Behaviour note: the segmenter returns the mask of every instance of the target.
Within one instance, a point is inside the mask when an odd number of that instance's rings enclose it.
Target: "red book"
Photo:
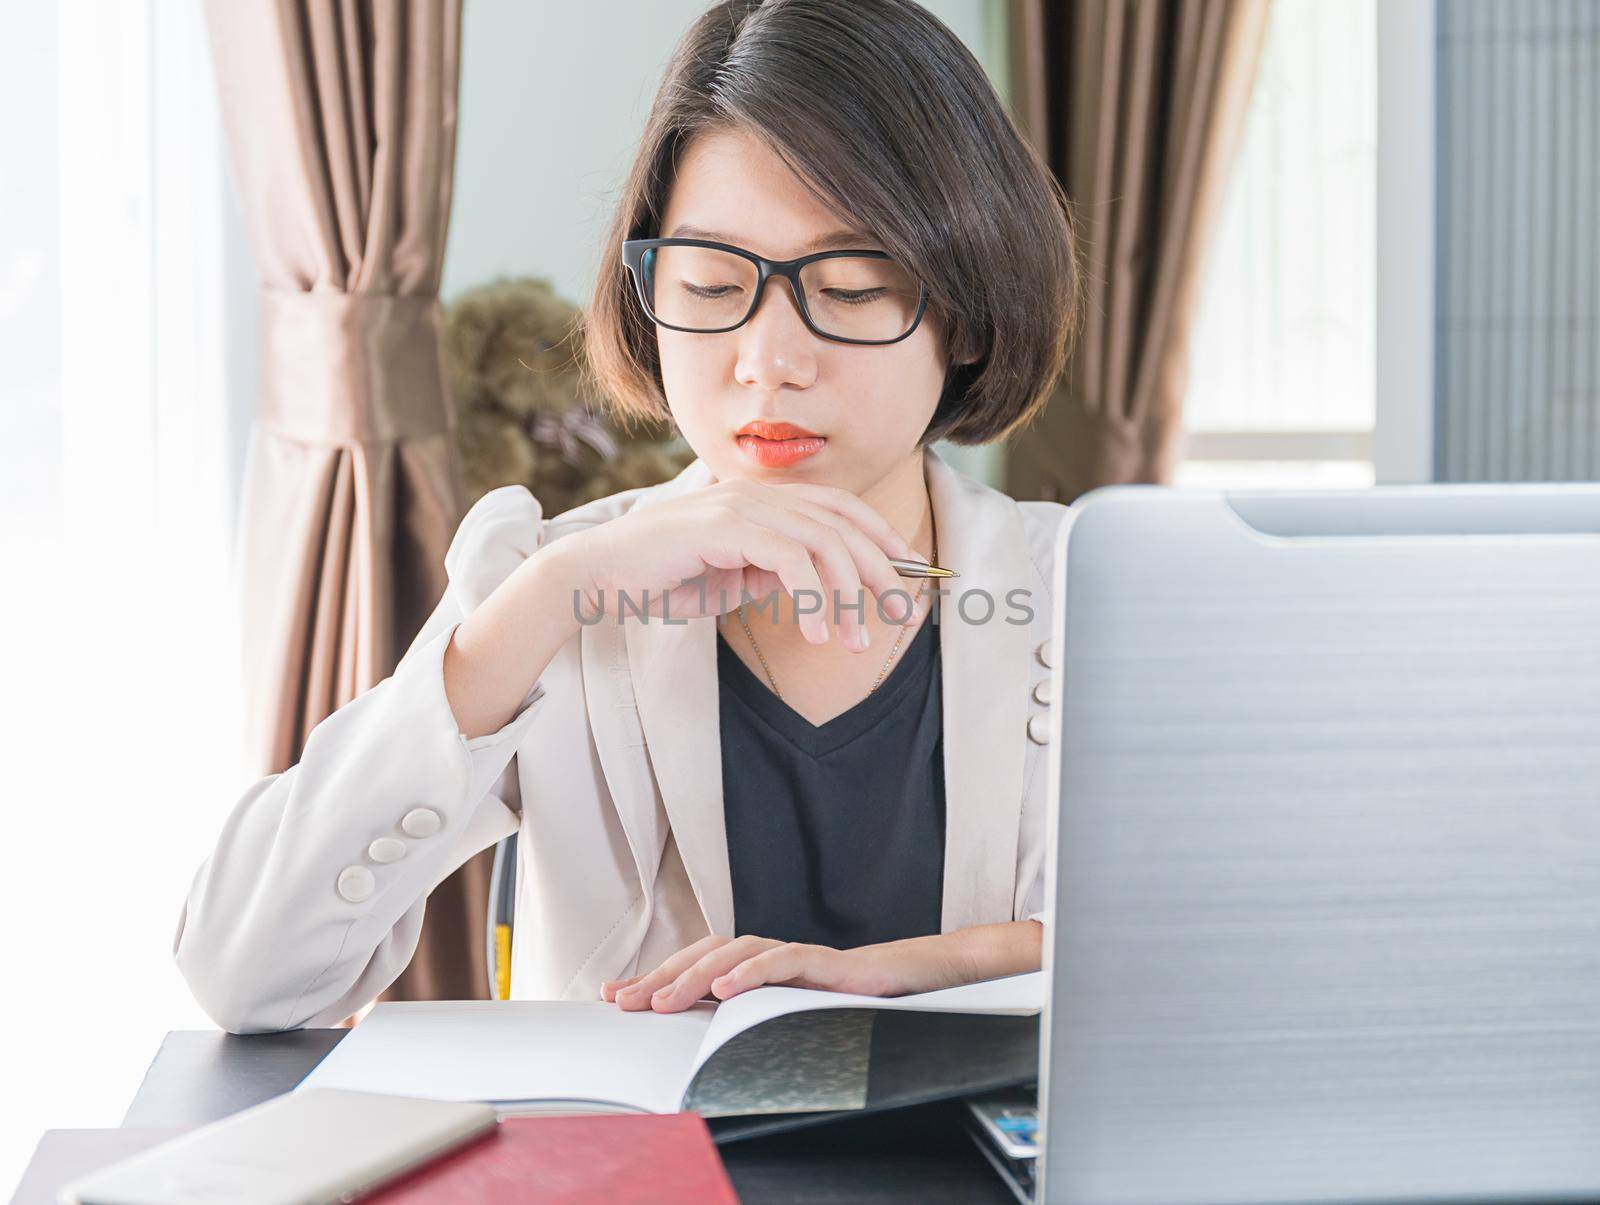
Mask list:
[[[656,1115],[609,1115],[506,1118],[485,1138],[471,1142],[361,1198],[364,1205],[391,1205],[537,1201],[542,1205],[738,1205],[738,1200],[705,1124],[697,1113]]]

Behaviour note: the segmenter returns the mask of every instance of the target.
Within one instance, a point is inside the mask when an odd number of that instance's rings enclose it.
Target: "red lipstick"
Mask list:
[[[789,423],[777,422],[752,421],[740,428],[735,437],[740,449],[760,466],[768,468],[788,467],[821,451],[826,442],[825,438]]]

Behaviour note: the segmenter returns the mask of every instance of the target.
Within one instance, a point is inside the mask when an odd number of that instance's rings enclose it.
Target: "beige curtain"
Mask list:
[[[251,753],[257,773],[280,772],[299,759],[306,736],[325,716],[390,674],[445,587],[442,559],[463,511],[461,474],[441,352],[439,286],[450,209],[456,133],[461,0],[206,0],[206,17],[233,169],[261,278],[261,392],[248,450],[239,530]],[[431,895],[420,946],[408,969],[381,999],[486,996],[482,933],[491,851],[484,851]]]
[[[1013,440],[1008,450],[1007,490],[1017,497],[1070,501],[1092,487],[1113,483],[1169,481],[1181,452],[1182,403],[1188,374],[1189,341],[1210,238],[1255,75],[1271,0],[1011,0],[1013,112],[1068,193],[1078,225],[1086,290],[1083,326],[1074,359],[1042,418]]]

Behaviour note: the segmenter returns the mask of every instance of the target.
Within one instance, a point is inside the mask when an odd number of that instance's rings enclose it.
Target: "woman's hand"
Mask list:
[[[1040,968],[1042,925],[1033,920],[972,927],[950,933],[843,950],[752,936],[709,936],[678,952],[650,972],[629,979],[602,983],[602,998],[628,1011],[680,1012],[708,995],[722,1001],[755,987],[772,984],[877,996],[892,996],[923,992]]]
[[[835,598],[853,607],[873,596],[883,617],[908,622],[922,614],[910,606],[914,594],[889,564],[889,556],[920,559],[907,541],[873,507],[845,489],[800,482],[767,483],[734,477],[621,516],[564,539],[551,547],[571,560],[582,591],[584,617],[646,614],[681,619],[724,614],[749,597],[759,599],[779,591],[812,590],[823,606],[798,617],[807,641],[825,642]],[[836,617],[848,647],[861,651],[865,626],[857,610],[839,610]],[[630,610],[623,611],[618,595],[627,595]]]

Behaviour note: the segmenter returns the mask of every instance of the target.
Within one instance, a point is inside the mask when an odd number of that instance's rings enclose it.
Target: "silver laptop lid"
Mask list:
[[[1600,485],[1461,486],[1313,493],[1110,487],[1082,497],[1058,537],[1053,780],[1059,792],[1041,1103],[1044,1133],[1041,1199],[1052,1204],[1569,1199],[1600,1197]]]

